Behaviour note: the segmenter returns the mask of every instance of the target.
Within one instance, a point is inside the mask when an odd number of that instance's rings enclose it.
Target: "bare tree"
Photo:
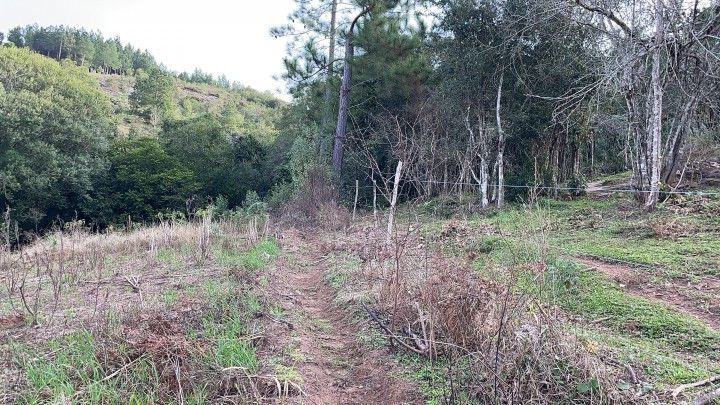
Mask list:
[[[629,0],[618,2],[602,0],[567,0],[585,13],[572,14],[576,21],[596,28],[605,38],[601,51],[606,62],[604,72],[595,83],[573,90],[560,99],[562,106],[577,105],[580,100],[615,86],[624,96],[627,109],[629,156],[634,174],[634,184],[646,209],[652,210],[658,202],[662,182],[668,182],[675,171],[676,162],[698,106],[716,87],[708,84],[715,81],[720,52],[715,38],[720,28],[720,4],[702,6],[700,1],[689,2],[654,0]],[[665,97],[668,90],[672,90],[672,98]],[[555,7],[562,9],[556,1]]]
[[[496,202],[498,207],[504,206],[504,160],[505,138],[505,134],[502,127],[501,112],[501,106],[502,92],[504,77],[504,72],[501,73],[498,85],[496,104],[496,118],[498,138],[497,156],[496,160],[497,170],[497,197]]]

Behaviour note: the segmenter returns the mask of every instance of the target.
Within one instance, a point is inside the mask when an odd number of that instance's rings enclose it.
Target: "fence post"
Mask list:
[[[394,221],[395,211],[396,207],[399,184],[403,162],[399,160],[396,170],[393,189],[390,211],[388,222],[387,235],[386,239],[386,243],[389,244],[391,240]]]

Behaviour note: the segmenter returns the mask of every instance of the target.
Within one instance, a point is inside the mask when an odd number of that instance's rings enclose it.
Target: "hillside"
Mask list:
[[[293,98],[289,103],[202,71],[174,72],[147,52],[82,27],[25,25],[0,37],[0,403],[57,404],[199,404],[656,405],[720,405],[720,3],[707,1],[561,0],[289,0],[293,7],[250,7],[240,1],[224,7],[162,5],[162,22],[144,3],[68,2],[61,8],[75,16],[94,10],[126,33],[184,65],[193,54],[212,72],[227,67],[258,85],[280,78]],[[281,12],[287,23],[270,27],[264,16]],[[281,50],[258,40],[269,31]],[[236,24],[238,17],[257,16],[253,24]],[[243,35],[242,29],[261,27],[262,34]]]
[[[248,196],[266,195],[282,175],[284,155],[273,148],[280,132],[277,126],[285,104],[271,95],[243,87],[228,87],[183,81],[162,70],[137,70],[134,75],[92,73],[68,60],[59,62],[24,48],[0,47],[0,130],[1,134],[0,169],[4,192],[0,196],[0,204],[5,210],[2,224],[13,229],[12,244],[30,240],[37,234],[68,221],[80,220],[100,228],[136,221],[155,221],[160,216],[191,216],[209,201],[222,200],[231,208],[241,205]]]
[[[207,112],[214,114],[221,114],[225,108],[237,108],[247,117],[251,117],[258,122],[270,126],[277,115],[277,108],[285,103],[268,93],[263,93],[250,88],[230,89],[209,84],[188,82],[174,77],[175,93],[172,101],[179,107],[179,117],[189,117]],[[131,106],[130,99],[136,80],[135,76],[124,75],[93,73],[97,80],[103,92],[109,96],[114,107],[118,122],[118,135],[127,137],[131,131],[141,134],[157,134],[159,128],[136,114]],[[271,140],[275,133],[266,134]]]

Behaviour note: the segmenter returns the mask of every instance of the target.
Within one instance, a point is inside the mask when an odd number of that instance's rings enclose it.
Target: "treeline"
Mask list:
[[[37,25],[28,25],[10,29],[7,36],[8,41],[18,47],[27,47],[38,53],[58,60],[71,59],[80,66],[85,66],[103,73],[132,74],[138,69],[152,69],[159,68],[156,60],[147,50],[142,51],[128,44],[123,45],[119,38],[105,39],[100,32],[62,26],[41,27]]]
[[[479,195],[478,205],[501,204],[507,199],[583,192],[586,181],[600,174],[633,171],[632,185],[640,202],[651,210],[665,192],[689,182],[684,169],[690,161],[718,153],[717,125],[720,59],[720,7],[715,4],[584,0],[504,0],[500,1],[446,0],[419,2],[356,0],[339,8],[337,0],[302,0],[286,26],[274,28],[273,34],[293,37],[285,62],[287,82],[296,98],[295,113],[306,128],[294,141],[299,145],[313,144],[325,165],[331,168],[351,196],[357,179],[368,202],[375,182],[386,195],[399,161],[403,161],[402,192],[409,198],[470,191]],[[433,15],[433,26],[426,25],[428,13]]]
[[[90,70],[108,74],[119,74],[132,75],[139,70],[162,70],[182,80],[192,83],[201,83],[218,86],[225,88],[243,88],[240,83],[231,83],[224,74],[216,78],[212,74],[204,72],[197,68],[191,73],[184,72],[178,73],[171,71],[157,62],[153,55],[146,50],[137,49],[130,44],[123,44],[119,38],[106,38],[98,31],[89,31],[83,28],[68,27],[63,25],[43,27],[35,24],[15,27],[9,30],[6,40],[18,47],[27,47],[38,53],[57,60],[70,59],[80,66],[87,66]],[[0,38],[1,44],[4,33]]]
[[[279,102],[270,96],[244,89],[224,92],[222,102],[216,107],[196,102],[192,109],[179,106],[178,87],[188,86],[158,69],[138,70],[128,110],[119,111],[100,87],[97,79],[84,68],[66,60],[59,62],[23,48],[0,47],[0,193],[0,206],[4,212],[1,222],[6,236],[9,229],[17,229],[21,237],[26,232],[39,233],[68,221],[80,220],[97,228],[143,221],[155,221],[162,216],[189,216],[211,203],[227,208],[240,207],[245,201],[256,202],[259,196],[267,196],[279,176],[282,156],[274,155],[272,146],[278,134],[277,128]],[[132,129],[128,135],[119,135],[118,125],[130,117],[151,126],[145,132]]]

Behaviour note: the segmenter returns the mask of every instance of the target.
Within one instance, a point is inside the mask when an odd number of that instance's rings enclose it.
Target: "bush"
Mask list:
[[[243,204],[243,208],[246,214],[251,215],[257,215],[266,213],[268,210],[267,204],[262,201],[258,195],[254,190],[249,190],[246,194]]]

